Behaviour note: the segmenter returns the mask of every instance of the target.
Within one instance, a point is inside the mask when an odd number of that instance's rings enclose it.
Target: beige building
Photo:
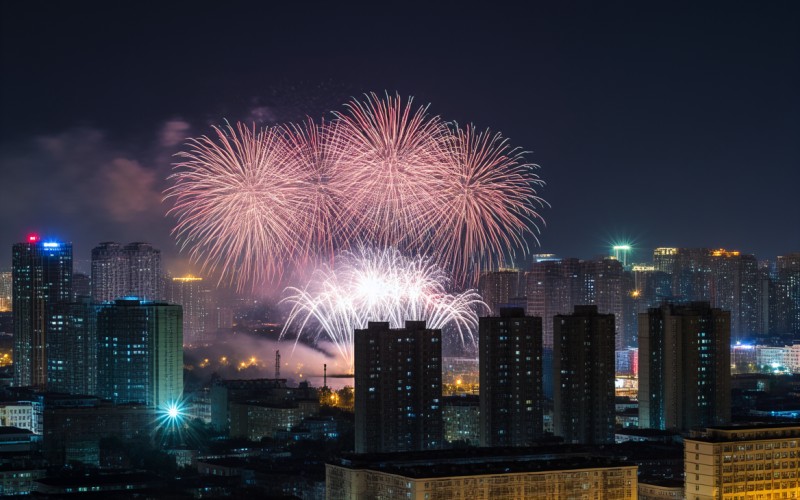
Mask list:
[[[800,427],[783,424],[774,425],[713,427],[701,432],[693,432],[690,438],[685,439],[685,496],[687,500],[729,499],[734,500],[770,500],[800,497],[800,486],[798,482],[798,443],[800,439]]]
[[[387,499],[394,498],[425,500],[465,499],[472,500],[517,500],[538,498],[557,499],[637,499],[637,465],[596,458],[577,457],[544,459],[540,457],[512,456],[477,456],[450,452],[430,453],[408,457],[403,454],[372,456],[356,456],[326,465],[326,499],[331,500]]]
[[[638,482],[638,500],[684,500],[684,482],[679,480],[662,479],[660,480],[647,480],[647,482]]]

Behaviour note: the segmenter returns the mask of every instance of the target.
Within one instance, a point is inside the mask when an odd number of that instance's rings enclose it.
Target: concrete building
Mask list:
[[[800,484],[798,480],[798,457],[800,437],[800,427],[783,424],[767,425],[709,427],[702,431],[696,431],[684,440],[685,458],[685,496],[687,500],[744,499],[758,500],[792,498],[800,497]]]
[[[639,317],[639,426],[645,428],[687,431],[693,427],[725,424],[730,421],[731,408],[730,371],[730,312],[711,308],[708,302],[696,302],[684,305],[664,304]]]
[[[615,331],[614,327],[615,319],[614,314],[598,314],[598,306],[575,306],[573,314],[554,316],[554,434],[563,438],[566,443],[591,444],[606,444],[614,442],[615,415]]]
[[[123,246],[114,242],[105,242],[100,244],[92,250],[92,275],[91,286],[93,299],[98,302],[108,302],[125,297],[135,297],[139,299],[152,301],[164,299],[161,271],[161,258],[160,251],[154,248],[150,244],[138,242]]]
[[[392,329],[387,322],[369,322],[367,329],[354,331],[355,382],[355,429],[356,435],[355,450],[359,453],[434,450],[442,447],[442,387],[441,330],[427,329],[424,321],[406,321],[404,328]]]
[[[209,296],[210,292],[205,286],[202,278],[190,275],[180,277],[174,277],[168,282],[167,299],[170,303],[182,306],[183,312],[183,324],[184,340],[185,344],[201,343],[206,340],[206,327],[209,305]]]
[[[487,271],[482,273],[479,279],[478,290],[483,300],[489,307],[491,314],[495,315],[499,314],[499,309],[501,305],[508,304],[513,298],[524,296],[525,291],[524,276],[518,269],[509,268],[505,268],[497,271]]]
[[[133,299],[119,299],[114,302],[101,305],[98,312],[97,323],[98,351],[97,394],[116,403],[141,403],[158,406],[165,405],[180,399],[183,392],[183,360],[182,315],[181,307],[161,302],[150,302]]]
[[[92,395],[96,393],[97,383],[97,308],[90,297],[82,297],[74,302],[52,305],[48,326],[47,365],[47,391],[73,394]]]
[[[462,443],[474,446],[480,444],[480,396],[472,395],[443,396],[442,405],[442,417],[444,429],[444,443]]]
[[[637,466],[607,459],[582,457],[548,458],[533,455],[507,454],[497,450],[490,450],[486,453],[473,453],[453,450],[447,453],[407,454],[351,456],[326,464],[326,500],[356,500],[378,498],[405,498],[415,500],[433,499],[506,500],[521,500],[535,498],[562,499],[573,498],[599,498],[607,500],[632,500],[637,498]]]
[[[479,322],[479,350],[481,446],[532,446],[542,435],[542,318],[526,316],[523,310],[518,308],[500,309],[500,317],[480,317]]]
[[[21,387],[29,386],[44,390],[47,380],[47,329],[49,321],[50,307],[60,302],[69,302],[72,298],[72,244],[53,241],[43,241],[36,235],[30,235],[25,242],[14,244],[12,250],[12,270],[13,288],[12,292],[14,335],[13,353],[14,365],[14,385]]]

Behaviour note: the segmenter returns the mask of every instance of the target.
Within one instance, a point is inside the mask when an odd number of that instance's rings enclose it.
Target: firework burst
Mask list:
[[[440,117],[428,115],[426,106],[414,107],[412,99],[404,101],[398,95],[381,98],[373,93],[350,101],[332,122],[293,124],[258,130],[244,126],[215,128],[217,138],[190,139],[175,168],[166,196],[175,202],[170,212],[178,218],[174,232],[195,262],[200,262],[206,272],[219,272],[220,280],[235,283],[239,289],[279,280],[285,272],[320,263],[333,264],[334,255],[360,241],[383,248],[394,247],[409,255],[424,254],[452,273],[455,285],[473,285],[482,270],[502,265],[505,257],[517,251],[527,252],[527,237],[538,235],[539,208],[546,204],[535,191],[543,183],[536,173],[537,166],[526,161],[523,153],[500,135],[446,124]]]
[[[282,302],[292,307],[281,335],[283,337],[291,332],[299,336],[304,334],[330,341],[335,347],[340,357],[352,372],[353,360],[353,336],[356,329],[366,328],[368,321],[388,321],[392,328],[401,328],[406,320],[418,319],[426,321],[429,328],[454,330],[464,344],[474,346],[479,312],[484,312],[486,306],[474,290],[458,293],[450,293],[448,276],[432,259],[420,256],[412,258],[403,256],[397,249],[374,250],[362,248],[356,251],[343,253],[333,266],[324,265],[316,270],[305,288],[288,287]]]
[[[535,172],[536,166],[525,161],[524,152],[517,148],[512,148],[500,133],[493,134],[488,130],[480,132],[469,126],[461,128],[455,125],[447,143],[448,161],[444,168],[447,173],[437,185],[435,196],[437,210],[434,229],[429,235],[430,249],[438,253],[442,265],[450,269],[458,282],[474,282],[482,269],[502,267],[505,251],[517,248],[527,251],[526,234],[535,237],[539,230],[536,222],[542,220],[536,209],[547,203],[537,195],[536,187],[544,184]]]
[[[348,201],[349,211],[360,215],[357,226],[359,237],[381,246],[399,246],[403,248],[418,248],[429,221],[426,216],[433,213],[432,194],[436,191],[446,157],[444,147],[448,130],[438,116],[428,116],[426,106],[413,109],[413,98],[403,102],[399,95],[382,99],[372,92],[362,101],[354,99],[345,105],[346,112],[338,113],[339,143],[351,182],[352,190]]]

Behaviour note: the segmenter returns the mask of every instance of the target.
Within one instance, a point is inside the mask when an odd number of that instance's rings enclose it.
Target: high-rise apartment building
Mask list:
[[[500,317],[481,317],[479,327],[480,420],[481,432],[481,446],[529,446],[534,444],[543,434],[542,383],[542,318],[526,316],[523,309],[515,308],[505,308],[500,310]]]
[[[782,334],[787,333],[800,334],[800,252],[777,257],[776,261],[774,286],[771,292],[771,302],[774,302],[774,306],[770,308],[771,333]]]
[[[134,242],[123,247],[129,261],[129,296],[134,296],[146,301],[155,301],[164,300],[163,279],[161,268],[161,252],[148,243]]]
[[[145,243],[133,243],[124,246],[113,242],[103,242],[92,250],[92,272],[91,287],[94,300],[100,302],[110,302],[122,297],[134,297],[144,300],[163,300],[163,290],[161,272],[160,251]]]
[[[724,249],[712,250],[710,255],[711,269],[711,306],[731,312],[731,334],[734,341],[744,338],[751,338],[753,334],[767,333],[760,328],[759,317],[761,300],[762,300],[760,277],[757,259],[752,255],[744,255],[737,251],[728,251]]]
[[[70,301],[72,294],[72,244],[54,241],[42,241],[37,235],[30,235],[25,242],[14,244],[12,250],[12,272],[13,288],[12,293],[14,333],[13,355],[14,361],[14,385],[45,388],[47,379],[47,363],[46,354],[49,308],[56,303]]]
[[[665,304],[639,316],[639,424],[641,428],[671,429],[686,431],[694,427],[725,424],[730,421],[730,369],[730,312],[710,307],[709,302],[696,302],[683,305]]]
[[[663,247],[654,249],[653,260],[655,270],[671,274],[673,274],[675,269],[676,256],[678,252],[678,248]]]
[[[174,277],[167,283],[167,300],[173,304],[181,305],[183,309],[183,322],[184,342],[188,344],[204,341],[209,307],[209,296],[210,292],[205,286],[202,278],[190,275],[180,277]]]
[[[441,448],[443,439],[442,408],[442,391],[441,330],[427,329],[424,321],[406,321],[404,328],[391,329],[388,322],[369,322],[368,328],[354,331],[355,385],[355,428],[356,434],[355,451],[359,453],[431,450]]]
[[[92,395],[96,393],[97,359],[97,338],[96,319],[97,307],[89,297],[82,297],[75,302],[57,304],[51,307],[51,312],[49,316],[47,354],[47,390],[55,392],[83,395]]]
[[[798,468],[798,443],[800,439],[800,427],[785,424],[710,427],[702,431],[696,431],[684,440],[685,460],[685,498],[693,500],[752,499],[772,499],[797,498],[800,494],[800,485],[797,480]]]
[[[134,299],[119,299],[113,302],[100,305],[97,316],[98,359],[97,366],[97,394],[116,403],[136,402],[151,405],[163,405],[179,400],[183,391],[183,356],[182,311],[180,306],[159,302],[151,302]]]
[[[486,271],[480,275],[478,289],[483,300],[489,307],[492,314],[497,315],[500,307],[525,294],[524,275],[517,269],[506,268],[495,271]]]
[[[628,291],[625,287],[625,282],[622,263],[614,259],[607,258],[598,260],[585,261],[581,262],[583,281],[583,293],[582,304],[589,304],[596,305],[599,312],[603,314],[613,314],[615,319],[615,344],[617,349],[622,349],[629,346],[623,334],[625,327],[625,318],[623,308],[623,296]]]
[[[591,444],[608,444],[614,442],[615,411],[615,371],[614,314],[598,314],[598,306],[575,306],[574,313],[569,315],[557,315],[554,319],[554,413],[553,422],[555,435],[563,438],[568,443]]]

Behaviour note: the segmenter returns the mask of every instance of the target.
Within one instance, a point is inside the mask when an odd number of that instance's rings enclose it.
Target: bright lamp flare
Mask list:
[[[475,290],[456,294],[448,292],[449,281],[446,273],[429,258],[421,257],[407,258],[396,249],[375,250],[363,248],[353,252],[345,252],[338,257],[334,266],[323,265],[315,271],[309,283],[303,288],[288,287],[284,292],[286,297],[281,301],[292,306],[281,336],[292,332],[298,335],[309,334],[318,339],[323,338],[333,343],[340,357],[352,373],[353,365],[353,330],[366,328],[369,321],[389,321],[391,328],[401,328],[406,320],[425,320],[429,328],[454,330],[464,344],[474,345],[478,324],[478,313],[488,310]]]

